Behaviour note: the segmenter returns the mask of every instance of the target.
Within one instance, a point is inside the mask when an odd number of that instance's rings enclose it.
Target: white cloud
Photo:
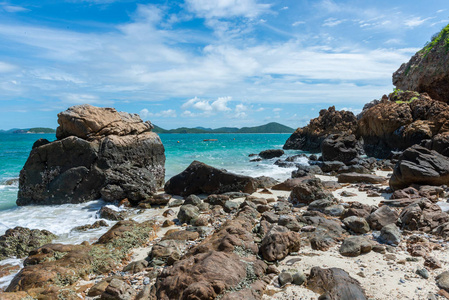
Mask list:
[[[192,111],[186,110],[182,112],[181,116],[184,117],[194,117],[198,116],[197,114],[190,112]]]
[[[303,24],[305,24],[305,21],[297,21],[293,23],[292,22],[292,26],[296,27],[297,26]]]
[[[12,13],[20,12],[29,11],[29,9],[19,6],[13,5],[9,5],[5,3],[0,3],[2,9],[7,12]]]
[[[437,13],[441,13],[447,10],[445,9],[441,9],[436,12]]]
[[[329,18],[325,20],[322,26],[329,27],[334,27],[346,21],[347,20],[339,20],[335,18]]]
[[[62,94],[60,97],[61,100],[69,105],[88,104],[102,104],[111,103],[111,101],[109,101],[101,100],[98,96],[89,94],[83,94],[65,93],[67,94]]]
[[[407,27],[411,27],[411,28],[422,25],[422,24],[431,19],[433,19],[433,17],[425,18],[424,19],[420,17],[414,17],[409,19],[408,19],[404,21],[404,23]]]
[[[283,110],[280,108],[275,108],[274,107],[273,112],[279,112]]]
[[[157,117],[172,118],[176,118],[177,116],[176,111],[172,109],[170,109],[162,111],[155,113],[150,112],[148,109],[144,108],[139,113],[142,119],[146,119],[150,117]]]
[[[197,97],[191,99],[184,103],[181,107],[184,110],[191,108],[198,110],[207,115],[215,114],[219,112],[226,112],[231,110],[232,109],[227,106],[227,104],[231,99],[231,97],[220,97],[216,100],[211,103],[207,100],[202,100]]]
[[[6,73],[14,71],[18,68],[17,67],[11,64],[3,62],[0,61],[0,73]]]
[[[206,18],[221,18],[242,17],[253,18],[261,14],[269,11],[271,5],[267,4],[261,4],[254,0],[216,0],[212,1],[208,0],[186,0],[187,5],[189,9],[193,12],[195,12],[198,16]]]
[[[280,9],[281,10],[287,10],[290,8],[287,6],[285,6]]]

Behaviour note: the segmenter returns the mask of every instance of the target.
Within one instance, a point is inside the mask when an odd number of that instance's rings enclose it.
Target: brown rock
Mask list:
[[[447,45],[448,27],[446,26],[440,33],[432,38],[432,41],[425,46],[412,57],[409,62],[402,64],[400,68],[393,74],[393,83],[397,88],[405,90],[411,90],[428,93],[431,97],[444,102],[449,102],[449,72],[447,67],[449,64],[449,57],[447,53]]]
[[[319,267],[313,267],[310,272],[307,282],[307,288],[308,288],[317,293],[321,294],[320,298],[325,299],[347,299],[360,300],[367,299],[365,292],[358,281],[351,277],[349,275],[346,271],[336,268],[323,269]]]
[[[381,206],[381,207],[372,213],[367,217],[367,220],[373,230],[381,230],[384,226],[395,223],[398,221],[399,215],[395,210],[387,206]]]
[[[336,111],[334,106],[321,110],[318,117],[309,121],[308,125],[302,128],[298,128],[288,139],[283,147],[285,149],[293,149],[314,152],[320,152],[322,142],[329,134],[346,132],[350,134],[356,129],[357,120],[353,113],[348,111]]]
[[[131,134],[138,134],[150,131],[152,127],[151,123],[144,123],[137,114],[130,114],[122,112],[118,112],[113,108],[105,108],[95,107],[87,104],[70,107],[65,111],[58,114],[58,126],[56,135],[58,139],[63,139],[70,136],[76,136],[85,139],[95,139],[110,135],[114,135],[123,136]]]
[[[399,217],[400,217],[403,229],[412,230],[420,230],[425,232],[429,232],[441,225],[449,221],[449,214],[442,212],[441,208],[436,204],[433,203],[428,200],[424,200],[420,199],[411,204],[404,208]]]
[[[176,231],[169,232],[164,236],[162,240],[175,240],[188,241],[192,241],[198,239],[199,235],[198,232],[189,231],[185,230],[174,230]]]

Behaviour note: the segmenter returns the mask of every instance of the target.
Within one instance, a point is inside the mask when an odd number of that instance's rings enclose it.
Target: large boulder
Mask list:
[[[347,163],[354,159],[358,156],[358,142],[354,134],[330,134],[322,143],[321,148],[322,156],[324,161],[340,161],[344,163]]]
[[[327,109],[320,110],[319,117],[312,119],[308,125],[302,128],[298,128],[289,138],[283,146],[284,149],[291,149],[308,151],[313,152],[321,152],[321,142],[330,134],[346,132],[350,134],[354,132],[357,125],[357,120],[355,116],[352,112],[341,110],[343,111],[336,111],[334,106],[332,106]]]
[[[425,185],[432,185],[437,186],[447,184],[449,184],[449,158],[444,156],[433,150],[428,149],[418,145],[414,145],[404,151],[395,167],[389,183],[391,188],[395,190],[405,188],[411,186],[412,184]]]
[[[59,126],[57,132],[58,140],[50,143],[41,143],[32,149],[31,153],[20,174],[17,205],[79,203],[101,198],[108,201],[122,200],[126,198],[135,203],[147,198],[161,188],[164,182],[165,170],[165,151],[159,136],[151,131],[151,125],[143,122],[138,116],[125,113],[120,113],[111,108],[100,108],[88,105],[81,105],[72,107],[58,115]]]
[[[437,35],[435,35],[429,43],[412,57],[409,62],[402,64],[400,68],[393,74],[393,83],[397,88],[405,90],[413,90],[421,93],[426,92],[433,98],[445,102],[449,102],[449,57],[448,50],[449,24]]]
[[[257,190],[258,182],[252,177],[234,174],[224,170],[220,170],[198,161],[193,161],[186,170],[167,181],[165,185],[165,192],[176,195],[187,196],[193,194],[200,194],[204,193],[209,194],[219,194],[229,192],[242,192],[251,194]]]
[[[379,158],[387,158],[391,155],[391,151],[403,150],[415,144],[421,143],[424,140],[431,139],[438,134],[449,131],[449,105],[432,99],[426,94],[420,94],[416,92],[404,91],[396,91],[385,97],[377,105],[373,106],[365,111],[358,122],[357,136],[364,139],[364,149],[367,155]]]

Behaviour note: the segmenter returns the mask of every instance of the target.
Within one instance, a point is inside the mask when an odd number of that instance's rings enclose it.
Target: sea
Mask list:
[[[72,231],[74,227],[93,223],[99,219],[98,212],[101,207],[105,205],[117,210],[123,209],[99,199],[85,203],[44,206],[28,206],[18,207],[16,203],[18,188],[18,180],[19,174],[29,155],[33,144],[37,139],[42,138],[52,141],[56,139],[55,134],[0,134],[0,235],[4,234],[7,229],[19,226],[34,229],[47,229],[59,237],[53,242],[64,243],[80,243],[86,240],[92,242],[104,233],[109,228],[102,228],[85,232]],[[281,181],[289,178],[293,169],[279,167],[273,163],[276,159],[264,160],[257,162],[251,162],[250,154],[255,154],[268,149],[280,149],[291,134],[159,134],[165,148],[166,160],[166,180],[183,171],[192,161],[197,160],[217,168],[224,169],[234,173],[252,176],[269,176]],[[11,258],[0,262],[0,266],[6,264],[21,265],[23,260]],[[13,275],[0,278],[0,289],[6,287],[12,278]],[[289,150],[284,154],[285,157],[302,153],[301,151]],[[297,162],[307,164],[307,158],[300,158]],[[111,225],[115,222],[107,221]]]

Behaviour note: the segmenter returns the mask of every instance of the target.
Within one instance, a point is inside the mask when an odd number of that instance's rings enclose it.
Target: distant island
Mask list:
[[[0,130],[0,134],[43,134],[47,134],[56,133],[56,130],[51,128],[36,127],[34,128],[21,129],[15,128],[8,130]]]
[[[272,122],[267,124],[259,126],[253,127],[244,127],[240,128],[234,127],[223,127],[215,129],[201,127],[189,128],[183,127],[175,129],[167,130],[157,126],[153,124],[154,126],[153,132],[160,133],[293,133],[295,130],[289,127],[275,122]]]

